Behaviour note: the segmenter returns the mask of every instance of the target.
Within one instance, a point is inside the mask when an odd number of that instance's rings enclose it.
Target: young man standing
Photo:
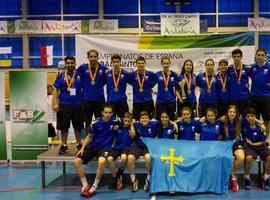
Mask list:
[[[98,62],[98,58],[99,54],[97,50],[93,49],[90,49],[87,53],[87,57],[90,63],[86,64],[82,64],[77,70],[81,75],[82,76],[83,84],[83,92],[84,110],[84,114],[86,125],[86,132],[89,129],[92,119],[94,113],[96,119],[101,116],[101,112],[105,102],[104,93],[104,92],[103,88],[106,82],[106,76],[105,72],[109,69],[99,63]]]
[[[53,107],[56,112],[57,110],[57,129],[61,131],[61,138],[62,144],[59,150],[59,154],[63,154],[68,151],[67,142],[68,130],[70,126],[70,122],[71,120],[74,129],[77,145],[78,151],[81,147],[81,131],[83,128],[83,114],[81,102],[81,98],[82,94],[81,90],[82,88],[81,77],[75,70],[75,58],[70,56],[65,58],[65,63],[66,67],[65,72],[59,74],[55,81],[54,86],[56,88],[53,93]]]
[[[127,100],[126,92],[128,73],[122,69],[121,68],[121,57],[119,54],[115,54],[111,57],[111,61],[113,66],[112,70],[109,70],[106,75],[107,95],[107,102],[113,106],[114,114],[114,115],[118,117],[123,118],[125,113],[129,111]]]
[[[269,137],[269,131],[270,109],[270,64],[266,62],[266,51],[263,49],[258,49],[256,52],[256,63],[252,65],[251,66],[250,76],[252,81],[251,90],[251,107],[253,107],[257,112],[257,118],[260,119],[260,115],[262,116],[266,130],[266,134],[268,139]]]
[[[238,109],[240,114],[243,116],[249,106],[250,101],[249,80],[249,78],[250,66],[243,64],[241,60],[243,55],[242,51],[240,49],[236,49],[232,51],[232,56],[234,63],[228,67],[228,81],[230,105],[235,105]]]
[[[146,65],[146,61],[144,57],[138,57],[136,61],[137,70],[134,72],[129,73],[128,79],[128,83],[133,87],[133,115],[134,119],[138,120],[140,116],[140,112],[145,111],[148,113],[151,118],[153,117],[154,109],[154,103],[152,97],[152,89],[156,83],[156,78],[154,73],[149,71],[145,70]]]
[[[112,119],[113,114],[113,110],[111,105],[105,105],[102,112],[102,118],[100,118],[96,121],[92,123],[88,134],[84,141],[83,145],[80,151],[78,152],[74,161],[74,164],[81,181],[82,185],[81,196],[89,198],[95,194],[104,171],[106,164],[106,158],[109,150],[113,143],[114,135],[114,126],[121,124],[117,121]],[[87,164],[90,161],[97,156],[98,159],[98,165],[95,180],[92,186],[90,187],[87,181],[84,170],[83,164]]]

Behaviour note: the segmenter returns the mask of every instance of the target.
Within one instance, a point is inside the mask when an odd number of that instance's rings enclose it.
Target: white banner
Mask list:
[[[7,34],[8,32],[7,25],[7,21],[0,21],[0,34]]]
[[[248,31],[270,31],[270,19],[264,18],[248,18]]]
[[[161,35],[172,35],[191,34],[200,34],[200,24],[199,13],[188,14],[178,13],[161,13]]]
[[[47,20],[43,20],[43,30],[42,28],[43,33],[81,33],[81,20],[69,21],[57,21]]]
[[[117,33],[118,31],[118,20],[109,20],[99,19],[95,19],[93,20],[89,20],[89,32],[92,33]]]
[[[42,33],[42,20],[16,20],[15,23],[15,32],[18,33]]]

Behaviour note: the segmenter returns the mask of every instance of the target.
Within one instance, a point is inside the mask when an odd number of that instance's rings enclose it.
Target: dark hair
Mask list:
[[[140,56],[136,59],[136,64],[138,61],[142,61],[146,62],[145,58],[141,56]]]
[[[149,113],[148,115],[147,111],[141,111],[140,114],[140,118],[144,116],[148,116],[149,118]]]
[[[121,61],[121,56],[118,54],[113,54],[111,57],[111,62],[113,59],[117,59]]]
[[[75,63],[75,57],[73,56],[66,56],[64,60],[66,64],[67,59],[68,60],[73,60]]]
[[[219,61],[219,65],[222,63],[226,63],[228,66],[228,60],[226,59],[222,59]]]
[[[192,60],[188,59],[186,60],[185,60],[182,67],[181,72],[180,74],[183,75],[185,74],[185,65],[187,62],[191,62],[192,66],[191,72],[190,72],[192,76],[193,73],[194,65]]]
[[[189,111],[190,114],[192,114],[192,111],[190,107],[185,106],[185,108],[184,106],[181,110],[181,116],[183,112],[184,111],[186,110]]]
[[[235,105],[229,105],[227,108],[225,116],[224,127],[224,131],[226,138],[229,138],[228,128],[229,124],[229,120],[228,111],[233,108],[236,112],[236,116],[234,120],[235,128],[235,138],[239,137],[241,132],[241,128],[240,115],[238,109]]]
[[[264,48],[260,48],[256,50],[256,56],[259,51],[265,52],[264,53],[266,56],[267,54],[267,53],[265,49]]]
[[[246,116],[248,114],[252,114],[256,116],[256,110],[254,108],[250,107],[249,107],[246,112],[245,115]]]
[[[240,54],[241,58],[243,54],[243,52],[239,49],[234,49],[232,52],[232,56],[236,54]]]
[[[215,64],[215,63],[213,59],[212,58],[208,58],[207,60],[206,58],[205,65],[206,67],[206,64],[208,61],[212,61],[214,66]]]
[[[214,108],[210,108],[212,107],[206,109],[206,116],[208,112],[213,112],[216,118],[217,118],[218,114],[217,115],[217,110]]]
[[[161,115],[164,114],[166,114],[170,119],[170,117],[166,111],[163,111],[160,116],[161,119]]]
[[[161,65],[164,60],[169,60],[170,64],[171,63],[171,59],[167,56],[165,56],[161,58]]]
[[[110,104],[108,104],[106,103],[103,108],[103,112],[105,109],[106,108],[111,108],[113,111],[113,106]]]
[[[89,49],[87,53],[87,57],[89,57],[90,53],[92,52],[96,53],[97,56],[99,56],[99,52],[95,49]]]
[[[124,114],[124,118],[133,119],[133,115],[129,112],[127,112]]]

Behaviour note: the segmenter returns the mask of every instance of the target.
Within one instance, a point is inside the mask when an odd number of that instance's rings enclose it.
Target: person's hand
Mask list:
[[[57,103],[53,105],[53,109],[57,112],[59,111],[59,105]]]
[[[84,152],[84,148],[82,147],[78,152],[77,151],[76,158],[82,156]]]
[[[252,145],[254,144],[250,141],[252,140],[246,139],[247,144]]]

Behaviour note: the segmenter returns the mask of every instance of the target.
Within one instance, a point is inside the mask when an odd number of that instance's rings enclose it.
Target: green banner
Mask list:
[[[46,72],[10,72],[10,109],[12,141],[12,160],[35,160],[37,155],[47,150],[48,146],[48,139],[47,110],[47,97],[46,86],[47,81]]]
[[[5,116],[5,81],[5,76],[4,72],[0,72],[0,160],[7,160],[6,142],[6,136],[5,121],[6,123]]]

